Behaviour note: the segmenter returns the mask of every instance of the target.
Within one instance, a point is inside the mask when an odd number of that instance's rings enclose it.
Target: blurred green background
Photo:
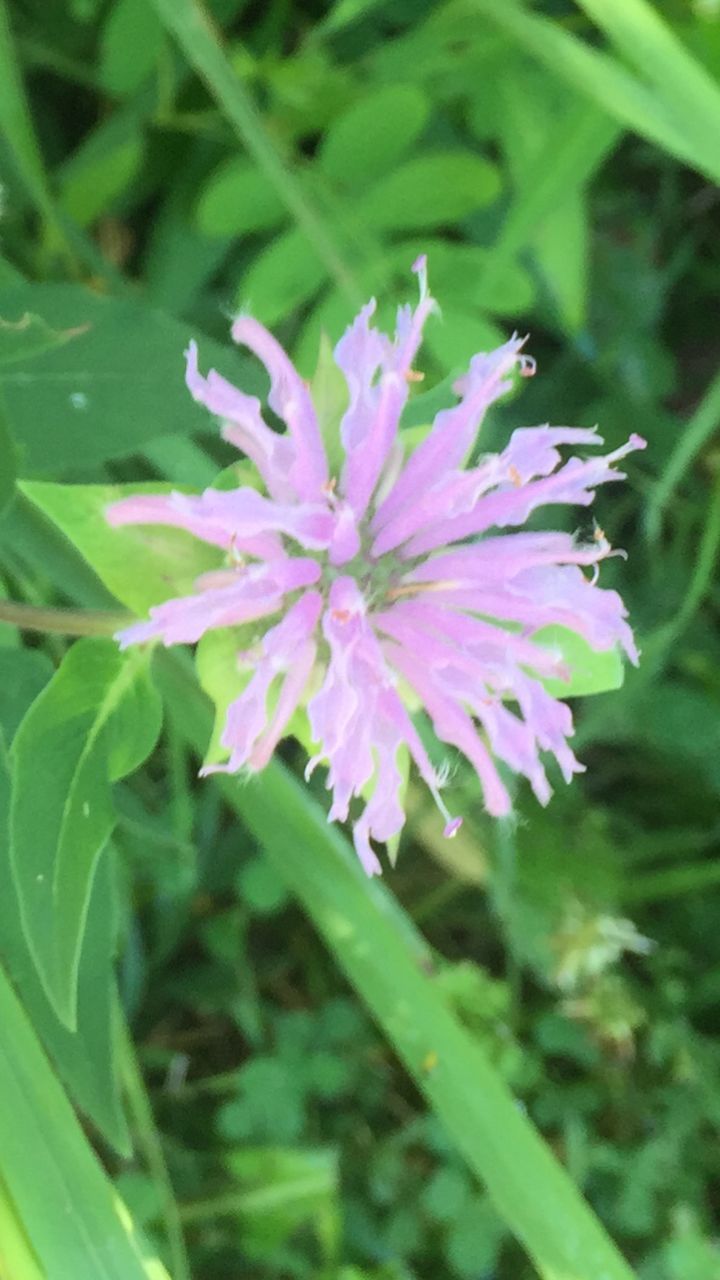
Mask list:
[[[650,447],[629,461],[629,482],[599,494],[594,511],[611,541],[629,554],[607,564],[607,581],[623,590],[644,656],[621,690],[576,705],[579,753],[588,770],[543,811],[521,788],[517,829],[496,828],[482,815],[475,776],[455,763],[449,798],[467,820],[455,842],[445,843],[420,787],[409,788],[409,823],[388,888],[430,943],[433,981],[486,1050],[643,1280],[718,1280],[720,1168],[720,646],[716,555],[719,538],[720,5],[710,0],[543,2],[521,6],[508,0],[336,0],[207,0],[202,11],[187,0],[5,0],[0,5],[0,320],[15,321],[27,310],[66,336],[92,313],[93,331],[37,356],[24,347],[2,373],[0,593],[33,604],[106,604],[81,562],[54,544],[13,488],[14,478],[94,482],[163,478],[200,488],[231,458],[182,386],[182,345],[195,334],[205,355],[250,391],[263,388],[257,369],[227,347],[229,316],[246,306],[278,335],[310,377],[324,332],[334,341],[362,302],[375,293],[383,319],[414,290],[408,267],[423,250],[443,320],[427,326],[424,384],[409,421],[422,422],[473,353],[525,331],[540,370],[483,428],[488,449],[520,423],[599,424],[610,448],[638,430]],[[139,1155],[119,1157],[100,1137],[97,1145],[135,1221],[170,1268],[166,1224],[181,1222],[196,1279],[523,1280],[534,1273],[276,873],[215,790],[194,780],[194,762],[171,728],[144,771],[117,787],[115,906],[119,985],[156,1117],[133,1111]],[[61,657],[64,640],[29,641],[37,662]],[[76,1075],[69,1085],[101,1130]],[[4,650],[20,644],[16,629],[2,627]],[[177,1197],[169,1202],[162,1153]]]

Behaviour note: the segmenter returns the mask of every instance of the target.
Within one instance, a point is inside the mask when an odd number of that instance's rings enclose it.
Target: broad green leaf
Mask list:
[[[2,399],[0,396],[0,513],[8,505],[14,494],[16,477],[16,449],[8,428]]]
[[[19,904],[10,861],[9,812],[11,782],[9,758],[2,745],[0,751],[0,955],[37,1032],[76,1103],[121,1154],[129,1153],[129,1139],[119,1097],[114,1037],[115,991],[113,964],[115,945],[113,867],[109,853],[102,858],[93,885],[79,964],[77,1029],[73,1034],[58,1019],[42,987],[21,925]],[[21,649],[0,653],[0,738],[9,745],[24,714],[52,675],[52,665],[41,651]]]
[[[62,330],[55,330],[48,325],[43,317],[26,312],[17,320],[11,321],[0,317],[0,368],[26,361],[80,337],[86,331],[84,327]]]
[[[69,651],[59,670],[30,708],[16,734],[12,747],[11,856],[24,933],[44,988],[60,1019],[72,1029],[76,1026],[79,964],[92,885],[99,856],[113,829],[115,819],[110,784],[137,768],[151,751],[160,730],[161,706],[147,673],[148,652],[135,651],[123,656],[112,640],[90,639],[77,642]]]
[[[79,226],[88,227],[110,208],[132,183],[142,164],[144,148],[140,137],[136,136],[98,153],[95,149],[82,152],[68,162],[61,175],[59,203],[61,207]]]
[[[120,1101],[116,1063],[114,1025],[116,1002],[113,966],[115,944],[114,887],[110,855],[102,857],[94,880],[88,910],[88,925],[83,939],[78,968],[77,1029],[72,1033],[58,1018],[42,986],[21,924],[20,907],[11,867],[8,823],[11,785],[10,763],[1,738],[11,741],[1,707],[0,712],[0,946],[0,955],[39,1037],[78,1106],[119,1153],[129,1155],[130,1143]],[[8,672],[5,657],[0,656],[1,677],[22,675],[22,664]],[[17,660],[36,656],[30,651],[18,650],[11,655]]]
[[[275,229],[287,219],[287,211],[274,186],[264,171],[251,161],[244,159],[230,159],[211,175],[197,204],[195,218],[198,229],[206,235],[215,237],[242,236],[253,232]]]
[[[228,802],[265,849],[274,866],[299,899],[340,966],[370,1008],[400,1058],[471,1170],[485,1183],[497,1209],[530,1254],[544,1280],[632,1280],[632,1272],[486,1056],[449,1007],[436,982],[424,971],[409,932],[413,929],[381,884],[369,881],[337,828],[327,823],[325,814],[302,786],[276,761],[250,780],[217,779]],[[212,717],[185,664],[164,654],[158,672],[169,710],[186,740],[200,755],[205,749]]]
[[[0,1179],[0,1235],[3,1267],[6,1280],[47,1280],[19,1218],[11,1198],[4,1183]]]
[[[203,428],[210,419],[195,403],[185,387],[183,353],[192,335],[199,339],[201,367],[213,366],[247,391],[257,391],[260,377],[249,361],[136,299],[99,296],[80,286],[64,284],[26,284],[0,292],[0,316],[9,321],[19,321],[27,313],[38,316],[52,329],[77,331],[65,347],[48,350],[18,362],[0,375],[11,432],[21,452],[24,474],[57,475],[82,467],[86,473],[109,458],[124,458],[140,450],[145,442],[167,434],[187,434]]]
[[[469,151],[446,151],[441,153],[420,155],[399,166],[392,174],[377,182],[359,203],[360,214],[375,228],[386,230],[409,230],[430,228],[453,222],[491,203],[499,194],[501,182],[497,168],[489,161]]]
[[[362,99],[336,118],[327,130],[320,149],[319,163],[323,173],[340,187],[360,187],[390,171],[410,149],[423,131],[430,113],[430,102],[424,93],[415,86],[405,85],[373,87]]]
[[[157,1259],[143,1262],[141,1244],[133,1237],[127,1213],[112,1188],[74,1114],[5,975],[0,968],[0,1022],[4,1031],[0,1040],[0,1148],[3,1154],[3,1174],[7,1192],[47,1280],[169,1280]]]
[[[475,353],[482,351],[490,351],[502,344],[507,336],[491,319],[456,304],[441,305],[440,317],[433,318],[427,326],[424,342],[444,371],[462,371]]]
[[[215,706],[215,717],[213,733],[204,758],[205,764],[214,764],[227,759],[228,751],[222,747],[220,740],[226,723],[228,704],[240,695],[248,683],[252,673],[248,667],[239,667],[238,654],[243,647],[248,647],[252,642],[256,628],[256,624],[247,624],[242,627],[216,629],[205,633],[198,643],[196,650],[196,665],[198,677],[201,686]]]
[[[105,517],[105,510],[112,503],[134,494],[167,492],[178,487],[159,482],[128,486],[92,485],[58,485],[42,482],[23,482],[20,489],[70,540],[104,584],[121,603],[138,615],[145,615],[151,606],[167,599],[191,593],[198,575],[222,565],[222,553],[182,530],[158,525],[110,527]]]
[[[159,56],[163,43],[163,30],[156,13],[147,0],[115,0],[109,11],[103,27],[100,48],[99,76],[103,85],[111,94],[125,95],[133,93],[150,74]]]
[[[564,627],[553,625],[542,628],[533,634],[533,641],[556,652],[570,671],[570,680],[566,681],[544,678],[542,682],[552,695],[559,698],[596,694],[620,688],[624,679],[623,659],[618,648],[597,652],[577,633]]]
[[[287,316],[292,310],[308,301],[318,292],[326,277],[326,271],[322,261],[301,230],[293,229],[278,236],[254,258],[252,264],[244,276],[237,293],[237,305],[248,308],[267,325],[271,326]]]

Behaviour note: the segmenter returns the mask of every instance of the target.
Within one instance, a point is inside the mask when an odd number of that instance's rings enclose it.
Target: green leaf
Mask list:
[[[62,1090],[5,975],[0,968],[0,1021],[4,1030],[0,1041],[0,1147],[3,1153],[3,1177],[17,1215],[41,1265],[46,1280],[169,1280],[157,1258],[145,1265],[140,1245],[125,1225],[128,1217],[94,1154]]]
[[[19,61],[16,57],[5,0],[0,0],[0,131],[7,143],[21,178],[38,206],[47,215],[51,210],[51,200],[43,163],[21,77]]]
[[[248,667],[241,668],[238,663],[238,652],[251,644],[257,625],[251,623],[241,627],[216,629],[205,633],[201,638],[196,648],[196,665],[200,685],[215,705],[215,717],[213,733],[204,758],[204,764],[214,764],[227,759],[228,751],[221,746],[220,740],[226,724],[228,704],[240,695],[248,683],[252,673]]]
[[[59,202],[62,209],[81,227],[89,226],[111,207],[130,185],[141,168],[144,152],[142,138],[136,137],[120,141],[116,146],[99,151],[93,148],[83,149],[65,165],[61,177]]]
[[[79,286],[63,284],[25,284],[0,292],[0,316],[15,322],[27,313],[40,317],[50,329],[73,332],[67,345],[27,357],[0,374],[11,432],[22,453],[25,474],[59,474],[82,467],[86,472],[108,459],[126,457],[142,449],[145,442],[167,434],[188,434],[203,427],[209,418],[193,401],[184,384],[183,353],[193,333],[187,327],[136,299],[99,296]],[[203,364],[212,365],[246,390],[254,392],[260,387],[259,375],[248,360],[197,332]]]
[[[531,309],[535,299],[535,288],[528,271],[512,260],[504,263],[487,287],[483,284],[492,256],[489,251],[478,246],[465,243],[457,243],[427,236],[420,239],[404,240],[392,248],[392,260],[396,265],[399,278],[407,279],[408,265],[422,253],[427,253],[430,289],[440,305],[442,319],[446,306],[515,317]]]
[[[253,232],[272,229],[282,224],[287,218],[286,207],[266,173],[249,160],[233,158],[225,163],[211,175],[197,204],[195,219],[198,229],[206,235],[217,237],[248,235]]]
[[[110,784],[137,768],[154,746],[161,724],[160,702],[147,674],[148,653],[139,650],[122,656],[113,640],[89,639],[73,645],[55,676],[32,705],[15,736],[11,753],[14,767],[11,809],[11,856],[24,933],[44,988],[60,1019],[72,1029],[76,1026],[79,964],[93,879],[100,856],[115,823]],[[36,781],[44,779],[41,793]]]
[[[42,986],[21,925],[20,908],[10,862],[8,815],[11,782],[9,766],[0,753],[0,882],[4,886],[0,899],[0,955],[37,1033],[78,1106],[119,1154],[127,1157],[132,1149],[121,1104],[115,1049],[116,992],[113,968],[115,940],[113,862],[108,852],[101,857],[92,888],[78,965],[78,989],[76,1031],[71,1031],[60,1021]]]
[[[506,340],[506,335],[491,319],[452,303],[446,306],[442,304],[440,315],[428,324],[425,337],[425,344],[443,369],[457,372],[465,369],[473,355],[480,351],[491,351]]]
[[[176,39],[188,60],[208,86],[209,91],[248,152],[266,174],[288,211],[327,273],[354,302],[358,302],[358,292],[353,275],[337,242],[334,230],[316,207],[297,173],[272,138],[250,94],[228,59],[204,10],[196,0],[152,0],[163,23]]]
[[[473,0],[474,6],[492,22],[512,35],[518,43],[556,75],[593,100],[604,112],[684,161],[717,180],[720,170],[717,147],[707,145],[709,116],[703,113],[694,127],[684,115],[678,115],[675,104],[631,74],[620,62],[567,32],[558,23],[536,15],[515,0],[499,6],[494,0]]]
[[[698,155],[705,155],[718,173],[717,142],[720,131],[720,87],[647,0],[578,0],[581,7],[611,39],[626,58],[635,65],[640,74],[654,85],[659,99],[668,114],[672,114]]]
[[[0,317],[0,368],[31,359],[77,338],[86,331],[85,327],[61,330],[52,329],[41,316],[26,312],[16,321],[9,321]]]
[[[17,457],[15,446],[8,429],[3,403],[0,397],[0,514],[10,502],[15,490]]]
[[[540,156],[550,179],[558,167],[555,153],[549,154],[549,138],[554,149],[563,138],[557,139],[556,120],[572,121],[575,132],[584,126],[583,117],[587,109],[583,100],[523,57],[516,67],[511,65],[503,77],[500,95],[503,109],[501,115],[501,137],[520,202],[524,198],[528,177]],[[571,332],[577,333],[585,324],[588,281],[589,277],[587,219],[583,187],[589,158],[586,153],[585,163],[570,176],[563,173],[563,183],[557,181],[552,205],[534,225],[531,242],[535,259],[562,324]],[[589,149],[590,155],[603,156],[604,121],[592,110],[600,129],[594,131]]]
[[[100,48],[99,74],[102,85],[112,94],[129,95],[139,88],[152,70],[159,56],[163,43],[163,30],[154,8],[145,0],[114,0],[103,27]]]
[[[309,386],[332,476],[337,475],[344,459],[344,451],[340,435],[340,423],[349,401],[349,390],[344,374],[335,361],[333,344],[324,331],[320,340],[317,364]]]
[[[251,266],[244,276],[237,294],[237,305],[248,308],[269,327],[283,319],[298,306],[307,302],[318,292],[326,277],[326,271],[322,261],[301,231],[293,229],[278,236],[254,258]]]
[[[624,680],[624,669],[622,656],[618,648],[597,652],[577,633],[564,627],[554,625],[542,628],[533,634],[533,641],[559,654],[562,661],[570,671],[569,682],[545,677],[542,682],[553,696],[563,698],[596,694],[620,688]]]
[[[328,128],[320,149],[319,164],[324,174],[340,187],[361,187],[393,169],[422,133],[430,114],[430,101],[416,86],[392,85],[372,89],[367,95],[335,119]]]
[[[390,175],[378,182],[359,203],[360,214],[372,227],[386,230],[419,230],[454,222],[491,203],[499,193],[501,184],[497,168],[489,161],[468,151],[447,152],[421,155],[400,166]]]
[[[419,962],[413,927],[381,884],[368,880],[341,834],[304,788],[276,761],[250,780],[216,779],[228,802],[265,849],[274,866],[304,906],[342,970],[367,1003],[393,1047],[471,1170],[485,1183],[497,1209],[530,1254],[544,1280],[633,1280],[631,1271],[478,1044],[452,1013],[437,985]],[[197,752],[203,752],[211,724],[207,705],[178,658],[160,654],[159,673],[169,709],[181,733]]]
[[[0,902],[0,954],[36,1030],[76,1102],[112,1146],[121,1154],[129,1154],[130,1142],[120,1101],[114,1047],[115,987],[113,968],[115,941],[113,867],[110,856],[102,858],[92,888],[87,927],[79,960],[77,1029],[73,1034],[59,1021],[43,989],[22,929],[19,904],[10,861],[9,815],[11,783],[10,762],[3,743],[10,744],[26,710],[51,677],[53,666],[40,650],[19,650],[0,652]]]
[[[161,482],[126,486],[96,485],[59,485],[42,482],[21,482],[20,489],[70,540],[105,585],[121,603],[138,615],[144,615],[153,604],[192,592],[196,577],[223,564],[222,553],[182,530],[158,525],[110,527],[105,517],[105,509],[112,503],[137,493],[160,493],[179,488]]]
[[[0,1238],[2,1242],[2,1256],[7,1276],[14,1280],[47,1280],[15,1209],[4,1183],[0,1180]]]

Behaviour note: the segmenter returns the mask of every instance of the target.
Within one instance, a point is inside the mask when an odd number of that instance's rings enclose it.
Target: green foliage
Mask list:
[[[218,567],[221,562],[221,554],[183,531],[159,526],[130,526],[113,529],[108,523],[105,513],[108,506],[136,493],[160,491],[163,485],[128,486],[58,485],[41,482],[27,482],[22,485],[23,491],[74,545],[104,584],[120,602],[138,615],[144,615],[150,606],[191,591],[195,580],[202,573]]]
[[[16,354],[12,364],[0,373],[8,423],[20,453],[24,475],[58,475],[81,466],[82,474],[93,476],[104,461],[129,456],[160,436],[194,431],[203,425],[203,417],[184,387],[182,354],[190,335],[186,326],[130,298],[104,298],[74,284],[19,285],[0,292],[0,313],[5,321],[21,325],[28,312],[40,316],[45,327],[65,334],[67,341]],[[203,342],[202,359],[247,385],[242,361],[233,361],[209,339]],[[126,397],[129,384],[143,388],[130,413]]]
[[[720,29],[716,4],[611,0],[416,3],[340,0],[329,6],[214,0],[32,0],[0,6],[0,167],[3,173],[0,296],[0,1269],[12,1280],[77,1276],[278,1280],[579,1279],[637,1274],[643,1280],[714,1280],[718,1272],[718,940],[718,489],[715,206],[720,112]],[[514,825],[489,822],[472,771],[434,743],[463,830],[448,843],[434,808],[410,775],[407,827],[383,886],[365,881],[326,815],[323,771],[298,787],[307,741],[286,740],[280,763],[259,779],[196,779],[199,759],[218,762],[225,709],[253,670],[236,659],[257,641],[256,628],[212,633],[197,646],[196,671],[216,714],[201,700],[189,663],[116,651],[114,602],[139,617],[224,559],[177,529],[108,526],[104,508],[127,494],[254,483],[184,387],[183,350],[196,337],[202,363],[262,398],[266,384],[255,363],[228,347],[229,314],[243,306],[274,327],[310,382],[335,474],[347,390],[331,359],[332,346],[361,303],[375,294],[383,322],[408,295],[410,263],[425,251],[441,315],[430,322],[403,428],[408,448],[420,439],[473,353],[527,330],[542,375],[489,413],[479,448],[501,447],[515,425],[548,421],[599,426],[611,449],[637,429],[650,444],[624,486],[598,494],[597,513],[611,543],[629,554],[602,564],[602,583],[622,590],[641,646],[640,669],[627,668],[556,627],[538,638],[567,656],[574,678],[551,689],[572,699],[578,757],[588,768],[543,809],[516,783]],[[555,508],[551,525],[592,537],[589,519]],[[92,634],[90,640],[16,625],[19,618]],[[159,741],[158,676],[171,714]]]
[[[109,785],[135,769],[152,750],[160,729],[160,704],[147,675],[147,655],[134,653],[124,658],[110,640],[88,639],[73,646],[54,678],[35,700],[19,727],[12,746],[13,776],[10,825],[12,866],[24,934],[44,988],[60,1019],[72,1030],[76,1026],[79,967],[91,891],[99,856],[111,833],[115,820]],[[42,802],[38,803],[37,778],[44,778]]]

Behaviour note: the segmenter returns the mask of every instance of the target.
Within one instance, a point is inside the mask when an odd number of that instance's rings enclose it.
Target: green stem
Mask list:
[[[63,634],[76,637],[112,635],[130,621],[129,615],[95,610],[70,609],[45,607],[12,601],[0,600],[0,622],[16,626],[20,629]]]
[[[121,1056],[124,1086],[138,1141],[148,1169],[162,1196],[162,1216],[171,1256],[171,1270],[174,1280],[191,1280],[191,1271],[185,1244],[180,1212],[175,1196],[150,1102],[128,1028],[123,1023],[121,1033]]]
[[[700,452],[713,435],[720,423],[720,371],[708,388],[699,406],[682,431],[661,476],[658,480],[648,504],[645,521],[648,537],[655,541],[660,533],[662,517],[688,470]]]

